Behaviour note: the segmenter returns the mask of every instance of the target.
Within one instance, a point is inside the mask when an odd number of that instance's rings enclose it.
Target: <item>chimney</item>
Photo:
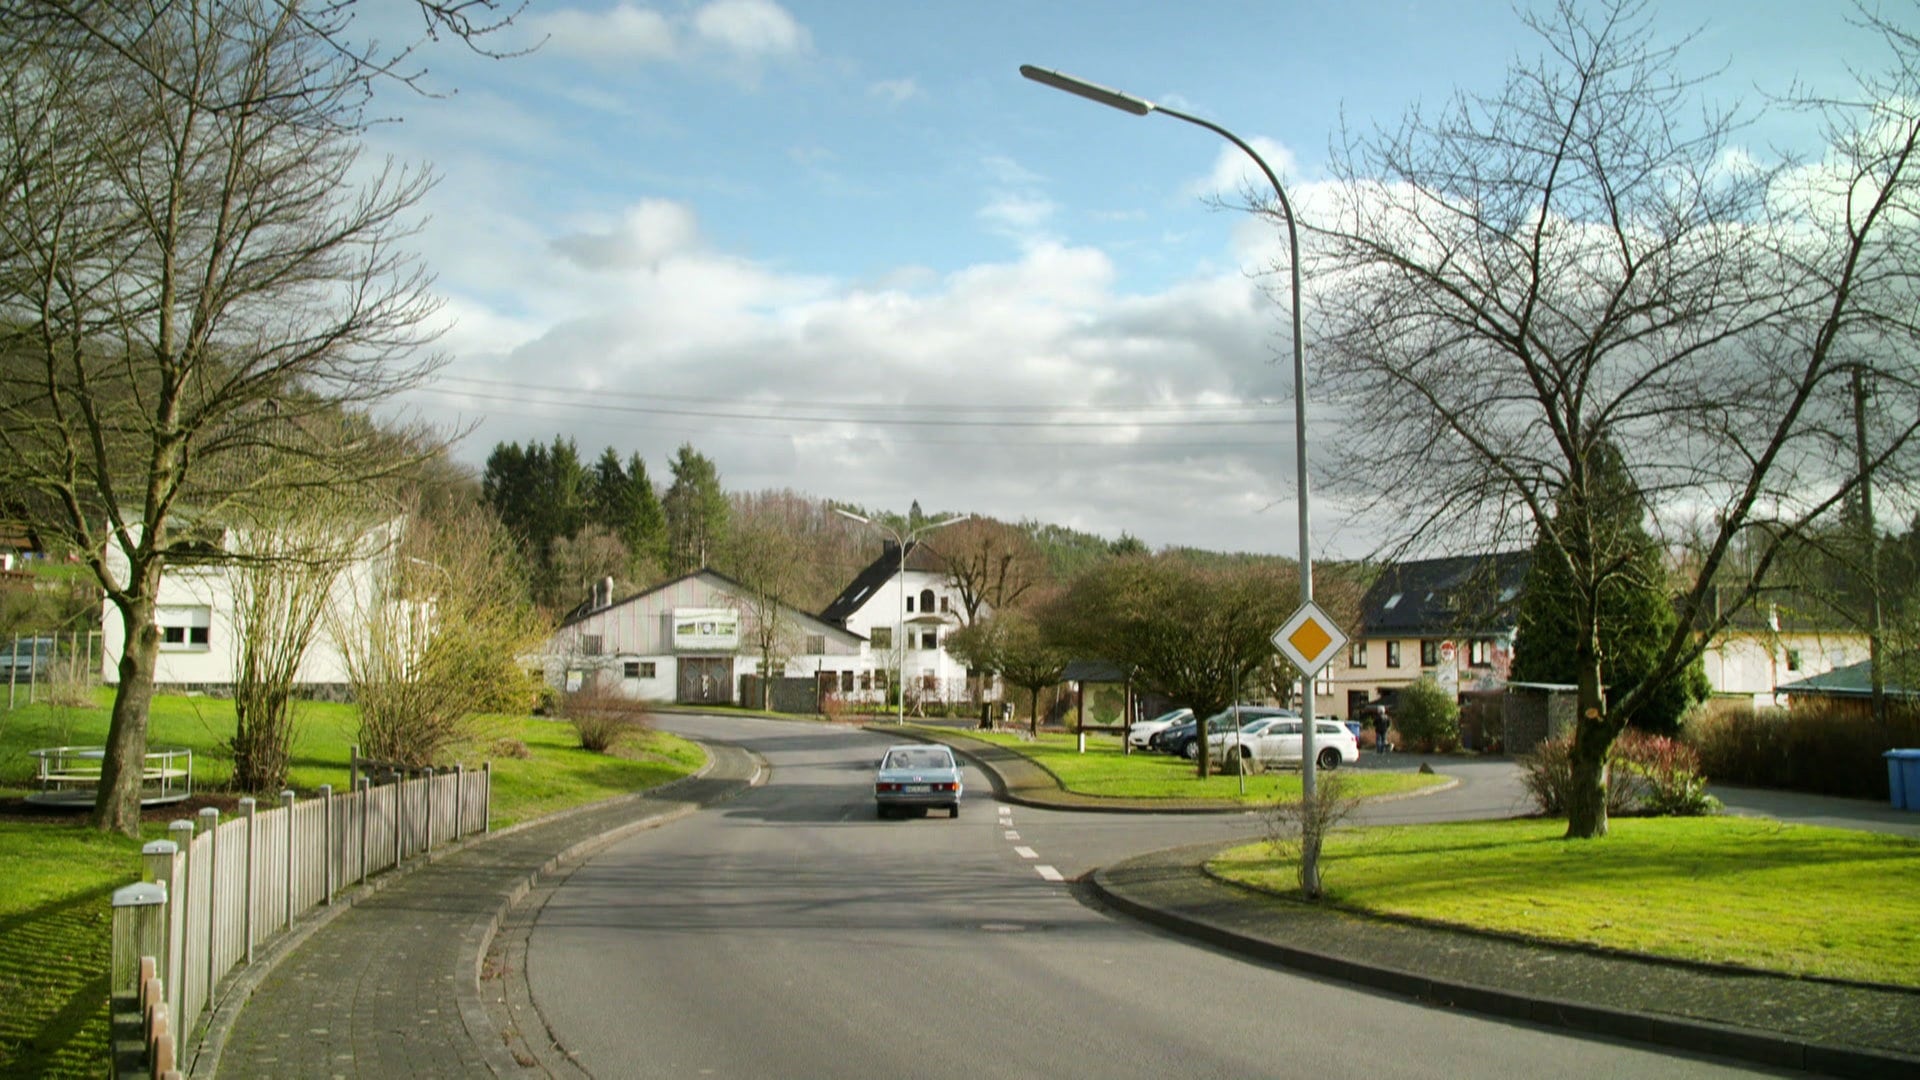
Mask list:
[[[611,605],[614,589],[614,577],[606,576],[598,584],[595,591],[594,606],[596,610],[603,609]]]

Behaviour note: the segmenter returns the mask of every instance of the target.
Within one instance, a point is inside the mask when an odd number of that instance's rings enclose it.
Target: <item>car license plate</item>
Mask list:
[[[911,794],[930,793],[932,787],[928,784],[908,784],[903,787],[905,792]]]

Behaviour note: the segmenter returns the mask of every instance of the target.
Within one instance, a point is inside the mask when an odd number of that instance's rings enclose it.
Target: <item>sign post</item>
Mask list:
[[[1311,706],[1313,699],[1313,679],[1347,644],[1348,639],[1331,618],[1309,599],[1271,636],[1272,643],[1303,675],[1304,686],[1303,701],[1309,706],[1302,711],[1302,800],[1312,801],[1314,793],[1316,770],[1314,738],[1315,720]]]

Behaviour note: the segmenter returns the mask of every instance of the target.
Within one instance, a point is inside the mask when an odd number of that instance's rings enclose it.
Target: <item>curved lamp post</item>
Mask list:
[[[1291,204],[1276,174],[1254,148],[1232,132],[1209,120],[1049,69],[1023,64],[1019,73],[1028,79],[1140,117],[1156,112],[1212,131],[1238,147],[1255,162],[1272,186],[1286,222],[1290,247],[1298,505],[1300,589],[1302,604],[1313,601],[1310,545],[1310,504],[1307,463],[1304,348],[1301,308],[1301,272],[1297,228]],[[1314,676],[1302,679],[1303,799],[1310,806],[1314,798],[1316,771],[1314,743],[1315,695]],[[1308,836],[1303,846],[1302,890],[1312,897],[1320,893],[1317,867],[1318,837]],[[1313,815],[1302,815],[1310,823]]]
[[[906,644],[905,607],[906,582],[905,578],[907,546],[923,533],[970,519],[972,514],[922,524],[917,528],[909,530],[903,538],[901,533],[888,525],[841,508],[834,508],[835,513],[846,518],[883,531],[895,539],[899,560],[897,592],[898,622],[894,631],[898,662],[897,666],[898,698],[897,723],[904,724],[905,673],[904,666]]]

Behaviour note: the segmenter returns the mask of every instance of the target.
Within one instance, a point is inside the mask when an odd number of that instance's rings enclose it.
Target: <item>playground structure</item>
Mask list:
[[[75,808],[89,807],[95,803],[105,754],[104,746],[63,746],[31,750],[28,754],[36,760],[36,791],[26,796],[28,802],[41,805]],[[140,796],[142,806],[164,805],[184,801],[192,795],[192,750],[184,748],[151,749],[145,756]]]

